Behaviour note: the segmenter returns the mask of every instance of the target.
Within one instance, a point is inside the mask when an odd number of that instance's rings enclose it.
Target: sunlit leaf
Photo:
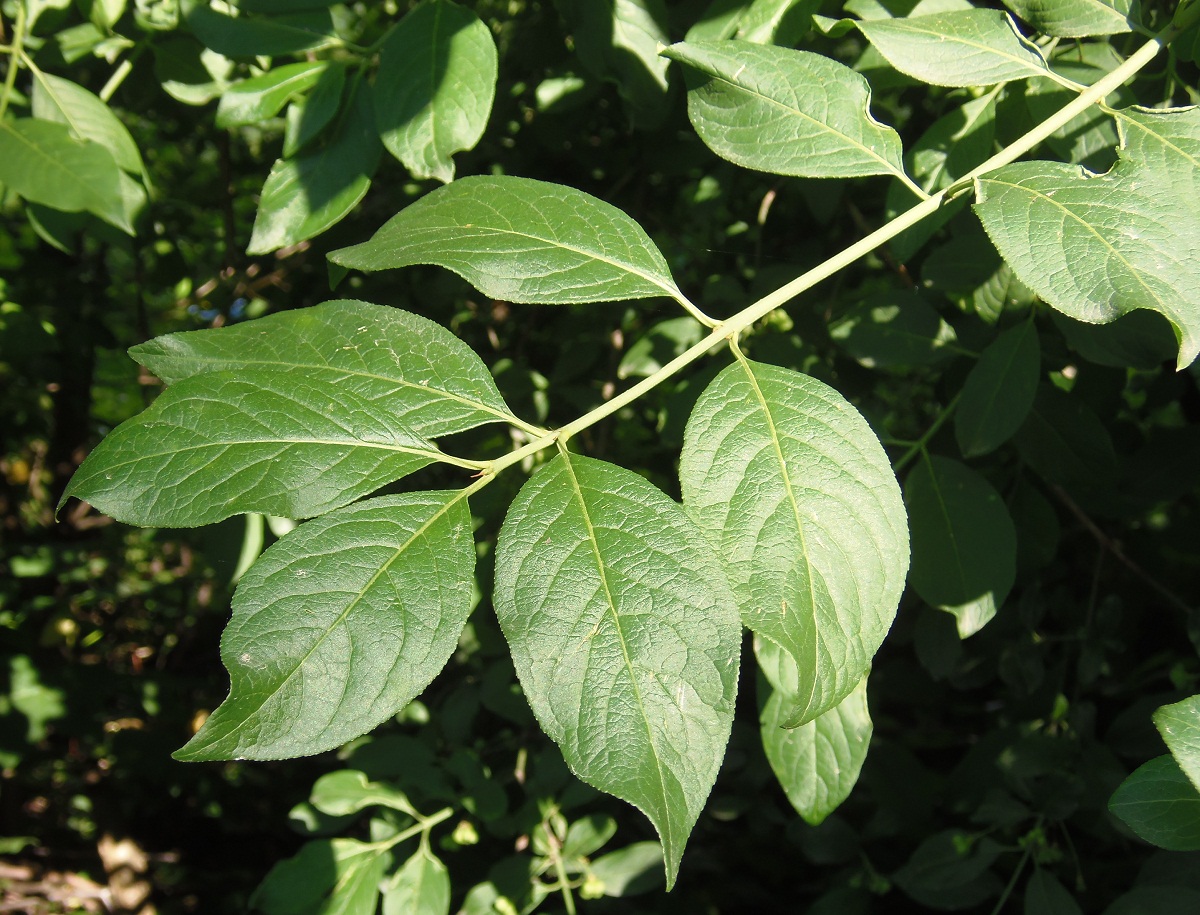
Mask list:
[[[742,632],[733,600],[706,541],[680,507],[634,472],[588,458],[561,453],[527,482],[510,509],[499,538],[496,561],[495,611],[510,645],[521,684],[543,729],[559,745],[570,768],[583,780],[638,807],[652,820],[663,842],[668,886],[674,883],[685,844],[715,781],[731,728]]]
[[[976,210],[997,248],[1022,281],[1057,309],[1081,321],[1103,324],[1140,307],[1160,312],[1172,322],[1179,339],[1179,366],[1189,365],[1200,352],[1200,262],[1191,254],[1200,239],[1200,209],[1195,203],[1200,185],[1200,107],[1165,111],[1125,109],[1118,121],[1125,139],[1118,164],[1106,175],[1092,175],[1075,166],[1050,162],[1024,162],[1006,166],[979,179]]]
[[[1140,13],[1138,0],[1003,0],[1006,6],[1037,30],[1052,36],[1069,38],[1117,34],[1131,31],[1136,25]]]
[[[817,54],[737,41],[676,43],[660,53],[684,65],[688,83],[688,114],[699,136],[715,153],[737,164],[767,172],[808,177],[850,177],[882,174],[903,175],[900,138],[892,129],[876,122],[869,112],[870,89],[865,79],[844,65]]]
[[[231,676],[230,695],[175,758],[189,760],[243,758],[272,759],[317,753],[337,746],[378,726],[419,695],[449,660],[470,610],[475,555],[470,514],[461,493],[425,492],[372,499],[304,524],[269,548],[242,579],[234,596],[232,618],[222,638],[222,659]]]
[[[644,231],[631,218],[611,205],[571,188],[519,177],[467,177],[432,192],[394,216],[367,242],[329,254],[331,262],[347,268],[372,271],[422,264],[437,264],[457,273],[485,294],[504,301],[535,303],[579,303],[680,295],[665,260]]]
[[[1200,793],[1172,755],[1167,754],[1148,761],[1126,778],[1113,794],[1109,802],[1109,810],[1145,841],[1171,851],[1200,851]]]
[[[123,123],[103,101],[88,90],[69,80],[39,70],[34,72],[35,81],[32,97],[32,112],[34,117],[66,124],[74,136],[100,144],[110,152],[119,167],[129,173],[144,176],[146,172],[141,155],[133,138]]]
[[[497,76],[497,51],[490,32],[471,10],[447,0],[428,0],[402,18],[383,46],[374,88],[376,123],[384,146],[418,178],[434,178],[447,183],[455,176],[453,153],[472,148],[481,138],[491,110]]]
[[[275,865],[250,898],[253,909],[266,915],[374,915],[378,904],[379,884],[392,858],[386,847],[347,838],[313,840],[306,843],[296,855]]]
[[[1153,715],[1155,725],[1179,766],[1195,787],[1200,792],[1200,696],[1193,696],[1179,702],[1159,708]]]
[[[445,865],[423,844],[386,884],[383,892],[382,915],[446,915],[450,911],[451,885],[449,874]]]
[[[723,561],[745,625],[777,648],[782,655],[778,671],[767,671],[773,686],[787,694],[788,707],[779,717],[793,727],[836,707],[860,682],[894,618],[908,564],[907,528],[900,491],[885,452],[862,416],[834,390],[816,380],[787,369],[740,360],[720,373],[702,394],[689,419],[679,468],[684,504]]]
[[[221,95],[216,116],[217,127],[227,128],[258,123],[277,114],[292,97],[301,95],[315,85],[329,65],[327,61],[305,61],[275,68],[261,75],[235,83]]]

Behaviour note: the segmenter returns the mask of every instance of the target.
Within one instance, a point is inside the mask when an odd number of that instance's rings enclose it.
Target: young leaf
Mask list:
[[[316,83],[329,65],[327,61],[305,61],[275,68],[259,76],[240,81],[225,91],[221,97],[216,116],[217,127],[226,128],[258,123],[277,114],[291,98],[304,93]]]
[[[668,887],[674,884],[685,843],[714,783],[731,729],[738,674],[741,628],[733,599],[704,538],[678,506],[636,473],[598,461],[563,452],[540,470],[521,489],[504,522],[497,546],[495,606],[524,691],[543,729],[559,745],[570,768],[583,780],[638,807],[653,821],[663,843]]]
[[[960,639],[976,633],[993,617],[1011,589],[1015,575],[1016,542],[1014,525],[1000,496],[983,477],[958,462],[938,456],[927,457],[916,465],[906,480],[904,495],[911,525],[913,556],[909,583],[924,601],[956,617]]]
[[[676,43],[660,53],[684,65],[688,83],[688,113],[695,130],[713,152],[741,166],[773,173],[806,177],[848,177],[886,174],[903,177],[901,141],[895,131],[874,121],[868,109],[870,89],[865,79],[844,65],[817,54],[737,41]]]
[[[1046,72],[1048,68],[1039,50],[1020,35],[1009,17],[999,10],[969,9],[903,18],[879,19],[857,22],[856,26],[894,68],[923,82],[935,85],[958,87],[984,86],[1025,78]]]
[[[1178,366],[1188,366],[1200,352],[1200,263],[1190,254],[1200,236],[1200,209],[1195,204],[1200,183],[1200,108],[1154,111],[1134,108],[1120,112],[1119,122],[1125,139],[1118,164],[1106,175],[1092,176],[1077,167],[1051,162],[1024,162],[1007,166],[978,179],[976,210],[993,242],[1020,279],[1058,310],[1085,322],[1104,323],[1141,307],[1161,312],[1173,323],[1180,342]]]
[[[188,27],[204,45],[216,53],[229,57],[271,57],[327,47],[337,42],[332,16],[328,9],[312,9],[264,17],[243,16],[233,17],[212,9],[207,3],[189,4],[185,14]]]
[[[1193,696],[1179,702],[1161,707],[1155,711],[1153,718],[1155,725],[1179,766],[1195,787],[1200,792],[1200,696]]]
[[[382,915],[446,915],[450,911],[451,887],[449,875],[445,866],[423,843],[417,851],[396,873],[383,890]]]
[[[1109,810],[1145,841],[1171,851],[1200,851],[1200,792],[1183,771],[1173,756],[1168,754],[1148,761],[1126,778],[1113,794],[1109,802]]]
[[[620,210],[576,189],[523,178],[478,176],[462,179],[432,192],[397,214],[365,243],[331,252],[330,261],[346,268],[370,271],[433,263],[456,272],[485,294],[504,301],[539,304],[605,302],[660,296],[682,297],[660,252],[639,225]]]
[[[405,427],[421,437],[437,437],[499,420],[514,421],[490,374],[478,356],[450,332],[426,318],[398,309],[352,300],[338,300],[307,308],[288,311],[224,328],[185,332],[159,337],[130,349],[131,356],[168,384],[205,372],[266,370],[292,372],[327,386],[347,390],[366,400],[383,406]]]
[[[860,682],[894,618],[908,564],[907,528],[900,491],[886,454],[863,417],[833,389],[796,371],[739,360],[716,377],[699,399],[688,421],[680,465],[683,502],[722,560],[746,626],[780,650],[779,673],[770,677],[773,686],[787,694],[789,705],[781,717],[793,728],[837,706]]]
[[[1033,404],[1040,375],[1040,349],[1036,329],[1031,321],[1024,322],[1004,332],[986,348],[963,384],[960,400],[955,416],[955,434],[963,456],[969,458],[987,454],[1009,439],[1023,424]]]
[[[585,66],[600,78],[615,82],[635,126],[651,128],[661,121],[667,110],[668,63],[658,56],[658,48],[669,41],[667,30],[667,10],[663,0],[608,0],[599,4],[593,0],[557,0],[556,4],[574,36],[576,52]]]
[[[145,176],[146,169],[136,143],[126,127],[107,105],[98,97],[78,84],[36,69],[32,100],[32,112],[34,117],[67,125],[74,136],[100,144],[110,152],[119,167],[128,173]]]
[[[637,842],[601,857],[592,862],[591,875],[602,885],[604,896],[619,897],[636,895],[657,888],[662,880],[663,850],[658,842]]]
[[[1041,33],[1057,37],[1076,38],[1124,33],[1135,29],[1139,13],[1138,0],[1048,0],[1003,0],[1006,6]]]
[[[405,795],[399,790],[391,785],[369,781],[365,773],[351,769],[340,769],[321,776],[314,785],[310,797],[310,803],[319,811],[331,816],[345,816],[357,813],[371,806],[384,806],[415,817],[415,811]]]
[[[348,110],[341,112],[341,121],[325,145],[320,149],[276,161],[264,185],[247,254],[263,254],[317,235],[341,220],[366,194],[380,157],[380,143],[375,131],[368,87],[360,85]]]
[[[61,502],[76,496],[124,523],[146,526],[189,527],[212,523],[239,513],[256,512],[293,518],[309,517],[341,507],[438,459],[437,449],[399,422],[388,405],[370,401],[348,387],[337,387],[290,372],[261,370],[252,372],[211,372],[188,378],[168,388],[146,411],[115,428],[86,459],[70,481]]]
[[[275,865],[250,898],[255,911],[271,915],[374,915],[378,902],[379,884],[391,860],[391,854],[386,847],[345,838],[311,840],[294,856]]]
[[[422,492],[371,499],[302,525],[268,549],[242,580],[234,596],[232,618],[222,638],[222,658],[231,678],[230,695],[175,758],[190,761],[237,758],[274,759],[324,752],[368,731],[398,712],[427,686],[450,658],[470,611],[475,554],[470,513],[460,492]]]
[[[65,124],[33,118],[20,118],[0,121],[0,184],[29,201],[67,212],[88,211],[129,234],[134,235],[122,194],[121,172],[111,152],[99,143],[77,139]]]
[[[846,799],[857,780],[866,756],[873,729],[866,701],[867,678],[865,678],[835,707],[799,727],[789,728],[786,721],[787,701],[785,694],[772,690],[760,715],[763,746],[768,760],[788,799],[806,822],[813,826],[818,825]]]
[[[384,146],[418,178],[435,178],[447,184],[455,176],[453,153],[473,148],[485,129],[494,98],[498,64],[496,47],[489,30],[472,11],[448,0],[428,0],[404,16],[383,45],[375,86],[375,121]]]

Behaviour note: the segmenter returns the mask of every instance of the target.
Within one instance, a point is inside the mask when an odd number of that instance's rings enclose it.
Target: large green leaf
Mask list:
[[[741,627],[729,589],[703,536],[680,508],[638,474],[607,463],[564,453],[539,470],[522,489],[508,512],[497,546],[495,607],[526,696],[544,730],[559,745],[570,768],[585,782],[636,805],[652,820],[663,842],[668,886],[673,885],[686,842],[717,776],[731,728],[738,675]]]
[[[586,68],[601,78],[615,83],[634,123],[643,127],[655,127],[667,113],[668,63],[658,56],[658,48],[669,41],[667,8],[663,0],[555,0],[574,38],[576,52]]]
[[[66,124],[34,118],[0,120],[0,184],[29,201],[67,212],[90,212],[129,234],[134,235],[122,194],[121,171],[111,152],[99,143],[78,139]]]
[[[451,181],[455,172],[453,153],[473,148],[482,135],[492,108],[498,69],[497,51],[490,32],[471,10],[446,0],[428,0],[402,19],[383,46],[375,86],[375,119],[383,145],[417,177]]]
[[[639,225],[618,209],[578,190],[521,177],[468,177],[434,191],[397,214],[367,242],[330,253],[330,261],[348,268],[371,271],[421,264],[437,264],[458,273],[483,293],[504,301],[531,303],[582,303],[662,296],[681,297],[662,255]]]
[[[461,492],[423,492],[371,499],[304,524],[269,548],[242,579],[234,596],[232,618],[222,638],[222,659],[231,676],[230,695],[176,757],[185,760],[244,758],[271,759],[313,754],[331,749],[378,726],[416,697],[441,670],[453,652],[470,611],[475,554],[470,513]]]
[[[875,121],[869,113],[870,88],[864,78],[844,65],[818,54],[737,41],[676,43],[660,53],[683,64],[688,78],[688,114],[701,139],[718,155],[742,166],[772,173],[809,177],[849,177],[883,174],[903,176],[901,141],[895,131]]]
[[[1010,438],[1023,424],[1034,402],[1040,375],[1040,348],[1036,329],[1031,321],[1024,322],[1004,332],[986,348],[964,382],[955,418],[955,434],[964,458],[976,457],[990,452]]]
[[[382,151],[374,126],[369,90],[360,84],[353,103],[341,115],[341,121],[326,144],[319,149],[276,161],[264,185],[248,249],[248,254],[262,254],[315,236],[341,220],[365,196]]]
[[[866,701],[867,677],[838,705],[800,727],[789,728],[785,719],[788,703],[783,693],[772,691],[761,713],[761,730],[763,745],[767,758],[788,799],[806,822],[814,826],[819,824],[847,798],[857,780],[866,756],[873,729]]]
[[[913,555],[909,584],[926,602],[955,616],[961,639],[978,631],[993,617],[1011,589],[1015,576],[1016,540],[1014,524],[1000,496],[983,477],[958,462],[938,456],[928,456],[914,467],[906,481],[904,494],[911,526]]]
[[[1136,25],[1139,14],[1138,0],[1003,0],[1006,6],[1040,32],[1058,37],[1082,37],[1115,34],[1131,31]]]
[[[1110,799],[1109,810],[1145,841],[1172,851],[1200,851],[1200,792],[1180,767],[1175,758],[1167,754],[1144,763],[1121,783]]]
[[[304,61],[275,68],[258,76],[240,81],[227,89],[221,96],[216,116],[217,127],[227,128],[258,123],[277,114],[293,96],[301,95],[315,85],[329,65],[328,61]]]
[[[422,844],[413,855],[386,884],[383,892],[382,915],[446,915],[450,912],[451,894],[451,881],[446,866],[432,854],[426,844]]]
[[[860,682],[894,618],[908,565],[907,528],[900,491],[884,450],[863,417],[834,390],[816,380],[787,369],[740,360],[722,371],[702,394],[689,419],[679,468],[685,506],[723,561],[745,625],[777,648],[782,656],[766,669],[774,687],[787,694],[789,705],[782,718],[793,727],[837,706]]]
[[[1047,65],[1039,50],[1018,33],[1009,17],[999,10],[971,9],[905,18],[879,19],[857,22],[857,27],[894,68],[925,83],[944,86],[983,86],[1030,77],[1047,72]]]
[[[1179,766],[1195,787],[1200,792],[1200,695],[1195,695],[1176,703],[1159,708],[1153,715],[1155,725]]]
[[[1200,182],[1200,108],[1159,111],[1133,108],[1120,112],[1118,121],[1125,139],[1118,164],[1106,175],[1092,175],[1076,166],[1050,162],[1021,162],[1000,169],[978,180],[976,210],[993,242],[1021,280],[1055,308],[1081,321],[1103,324],[1140,307],[1158,311],[1173,323],[1180,343],[1179,366],[1186,366],[1200,354],[1200,262],[1192,254],[1200,242],[1200,207],[1195,206]]]
[[[135,141],[123,123],[101,99],[86,89],[71,81],[37,69],[32,96],[32,112],[34,117],[67,125],[75,137],[97,143],[108,149],[119,167],[127,172],[141,176],[146,175],[145,167]]]
[[[266,369],[293,372],[335,388],[347,389],[366,400],[386,407],[395,418],[418,436],[435,437],[472,428],[483,423],[514,420],[485,365],[474,352],[450,332],[426,318],[398,309],[352,300],[337,300],[223,328],[165,335],[131,348],[130,355],[168,384],[206,372]]]
[[[310,517],[342,506],[438,459],[437,449],[408,429],[385,403],[370,400],[351,389],[289,371],[216,371],[187,378],[168,388],[147,410],[117,427],[91,453],[72,478],[61,501],[76,496],[124,523],[147,526],[188,527],[212,523],[239,513],[256,512],[293,518]]]
[[[379,886],[392,857],[386,844],[366,843],[347,838],[316,839],[305,844],[296,855],[275,865],[250,898],[253,909],[266,915],[375,915],[378,906]]]

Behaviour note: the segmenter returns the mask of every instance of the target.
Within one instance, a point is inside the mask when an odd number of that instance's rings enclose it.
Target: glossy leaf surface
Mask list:
[[[1173,756],[1167,754],[1146,762],[1125,779],[1110,799],[1109,810],[1145,841],[1171,851],[1200,851],[1200,793],[1180,767]]]
[[[515,177],[470,177],[433,191],[392,218],[366,243],[332,252],[329,259],[343,267],[369,271],[432,263],[456,272],[485,294],[504,301],[531,303],[579,303],[680,295],[660,252],[639,225],[618,209],[591,196],[563,186]]]
[[[760,714],[763,746],[768,760],[788,799],[806,822],[814,826],[819,824],[848,797],[856,782],[866,756],[873,730],[866,699],[867,678],[865,676],[856,688],[835,707],[799,727],[789,728],[785,718],[788,704],[785,695],[773,690]]]
[[[778,673],[768,673],[774,687],[787,694],[789,706],[780,716],[790,727],[802,724],[839,704],[860,682],[894,618],[908,564],[907,526],[900,491],[886,454],[863,417],[834,390],[816,380],[787,369],[740,360],[722,371],[702,394],[689,419],[679,468],[684,504],[723,561],[746,626],[781,651]]]
[[[500,535],[496,561],[496,614],[508,640],[521,684],[542,728],[559,745],[570,768],[583,780],[638,807],[655,823],[664,847],[668,887],[674,883],[685,844],[714,783],[731,729],[738,674],[741,628],[728,586],[714,564],[712,551],[683,510],[636,473],[577,455],[559,455],[527,481],[510,509]]]
[[[1124,33],[1132,30],[1136,23],[1138,12],[1138,0],[1003,0],[1006,6],[1037,30],[1052,36],[1073,38]]]
[[[1016,543],[1015,528],[1001,497],[982,476],[954,460],[933,456],[919,462],[907,477],[904,495],[909,514],[913,546],[913,562],[909,583],[926,602],[956,616],[960,638],[966,638],[981,629],[996,613],[1011,589],[1015,575]]]
[[[124,523],[146,526],[187,527],[211,523],[240,513],[255,512],[293,518],[310,517],[344,505],[437,459],[437,449],[405,427],[385,404],[370,401],[349,388],[338,388],[286,371],[231,372],[221,371],[194,376],[169,387],[147,410],[115,428],[88,457],[70,481],[62,501],[76,496]]]
[[[1034,402],[1040,375],[1040,347],[1036,330],[1031,320],[1023,323],[1004,332],[986,348],[964,382],[955,419],[955,434],[964,457],[970,458],[989,453],[1016,433],[1025,420]]]
[[[895,69],[923,82],[935,85],[960,87],[983,86],[1035,76],[1048,70],[1039,50],[1018,34],[1007,14],[997,10],[971,9],[905,18],[877,19],[856,23],[858,28]]]
[[[269,315],[261,319],[224,328],[186,332],[159,337],[131,349],[130,355],[169,385],[198,374],[220,371],[262,370],[291,372],[345,391],[387,408],[399,423],[419,436],[435,437],[512,417],[490,374],[478,356],[448,330],[423,317],[402,310],[353,300],[338,300],[315,306]]]
[[[720,156],[744,167],[780,174],[807,177],[847,177],[903,173],[901,142],[895,131],[873,120],[868,109],[870,91],[866,80],[846,66],[817,54],[737,41],[676,43],[661,53],[684,65],[688,81],[688,111],[692,124],[705,144]]]
[[[452,154],[472,148],[481,137],[491,111],[498,69],[496,46],[489,31],[471,10],[447,0],[428,0],[402,18],[383,46],[375,87],[375,119],[384,146],[407,167],[414,177],[451,181],[455,172]]]
[[[231,676],[230,695],[176,757],[185,760],[244,758],[271,759],[319,753],[359,736],[397,713],[423,690],[450,658],[470,610],[475,555],[469,510],[460,493],[425,492],[377,498],[329,514],[301,526],[268,549],[243,578],[233,600],[233,616],[222,638],[222,659]]]
[[[360,85],[355,101],[324,146],[276,161],[264,185],[247,253],[262,254],[315,236],[341,220],[365,196],[382,150],[374,126],[369,92]]]
[[[1074,166],[1049,162],[1025,162],[1006,166],[979,179],[976,210],[993,242],[1021,280],[1057,309],[1081,321],[1103,324],[1140,307],[1160,312],[1172,322],[1180,341],[1178,365],[1188,366],[1200,352],[1200,264],[1191,254],[1200,235],[1200,210],[1195,203],[1200,185],[1200,107],[1167,111],[1125,109],[1118,118],[1126,141],[1118,164],[1105,175],[1093,176]]]

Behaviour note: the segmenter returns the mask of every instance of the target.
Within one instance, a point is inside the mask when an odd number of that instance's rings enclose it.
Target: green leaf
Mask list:
[[[1040,349],[1037,332],[1032,321],[1024,322],[1002,333],[983,352],[964,382],[955,418],[955,435],[964,458],[973,458],[989,453],[1013,436],[1024,422],[1033,404],[1041,372]]]
[[[370,271],[433,263],[456,272],[484,294],[503,301],[544,304],[605,302],[660,296],[682,297],[670,274],[666,261],[640,226],[620,210],[576,189],[523,178],[478,176],[462,179],[432,192],[391,218],[368,242],[331,252],[330,261],[346,268]]]
[[[904,492],[912,534],[912,567],[908,582],[920,597],[928,603],[956,616],[960,639],[979,631],[995,614],[1011,589],[1015,575],[1016,542],[1014,525],[1000,496],[983,477],[954,460],[938,456],[926,456],[908,475]]]
[[[1037,30],[1051,36],[1073,38],[1124,33],[1135,29],[1140,12],[1137,0],[1003,0],[1006,6]]]
[[[832,709],[796,728],[788,728],[785,716],[788,704],[783,693],[772,690],[760,716],[763,746],[769,763],[792,805],[806,822],[813,826],[818,825],[847,798],[857,780],[866,756],[873,729],[866,701],[867,678],[865,676],[850,694]]]
[[[1024,915],[1082,915],[1082,910],[1068,890],[1047,869],[1037,868],[1030,877],[1026,885],[1024,901]]]
[[[438,459],[438,451],[397,419],[388,404],[370,400],[347,387],[336,387],[286,371],[212,371],[173,384],[143,413],[121,424],[90,454],[72,478],[61,501],[76,496],[124,523],[146,526],[187,527],[209,524],[240,513],[257,512],[293,518],[310,517],[343,506]]]
[[[345,217],[366,194],[380,157],[380,144],[375,131],[368,87],[360,85],[355,99],[343,113],[341,122],[326,144],[320,149],[276,161],[264,185],[247,254],[262,254],[318,235]]]
[[[396,788],[384,783],[371,782],[363,772],[350,769],[340,769],[320,777],[314,785],[310,797],[310,803],[320,812],[333,816],[345,816],[357,813],[371,806],[383,806],[415,817],[416,813],[406,796]]]
[[[288,107],[283,152],[284,159],[295,157],[296,153],[318,136],[332,121],[339,110],[345,81],[346,66],[340,62],[332,61],[324,68],[306,98],[295,101]]]
[[[329,65],[327,61],[305,61],[275,68],[258,76],[235,83],[222,94],[216,116],[217,127],[228,128],[259,123],[274,116],[294,97],[303,94],[316,83]]]
[[[367,401],[382,405],[405,427],[421,437],[437,437],[497,421],[515,421],[480,358],[451,332],[427,319],[399,309],[351,300],[338,300],[307,308],[293,310],[222,328],[165,335],[131,348],[130,355],[169,385],[195,375],[219,371],[264,370],[290,372],[332,388],[347,390]]]
[[[435,178],[446,184],[454,178],[453,153],[473,148],[484,133],[493,102],[498,69],[497,51],[490,31],[471,10],[447,0],[427,0],[403,18],[384,43],[374,89],[376,124],[384,146],[418,178]]]
[[[662,878],[663,853],[660,844],[653,842],[638,842],[600,857],[592,863],[591,873],[603,886],[604,896],[621,897],[639,894],[657,888]]]
[[[1109,810],[1145,841],[1171,851],[1200,851],[1200,793],[1172,755],[1167,754],[1151,760],[1138,768],[1117,788],[1109,802]]]
[[[944,360],[949,354],[948,346],[956,340],[953,329],[920,294],[910,290],[890,290],[870,295],[832,323],[829,328],[830,338],[866,368],[900,367],[906,373],[913,365],[931,365]]]
[[[460,492],[426,492],[374,498],[302,525],[269,548],[243,578],[234,596],[232,618],[222,638],[222,658],[231,678],[230,695],[175,758],[188,761],[238,758],[273,759],[312,754],[331,749],[378,726],[419,695],[450,658],[470,611],[475,554],[470,513]]]
[[[615,83],[635,126],[648,128],[656,126],[667,113],[668,63],[658,56],[658,48],[669,41],[667,8],[662,0],[556,0],[556,4],[574,38],[576,52],[584,65],[598,77]]]
[[[852,405],[825,384],[794,371],[741,360],[723,370],[701,395],[688,421],[679,470],[685,506],[722,558],[746,626],[780,650],[780,672],[769,678],[791,703],[782,716],[790,727],[808,721],[838,705],[860,682],[894,618],[908,565],[907,529],[900,492],[887,457],[873,431]]]
[[[0,184],[29,201],[67,212],[88,211],[132,236],[135,232],[128,217],[122,191],[121,172],[111,152],[96,142],[76,138],[65,124],[33,118],[0,121]]]
[[[1047,383],[1042,383],[1036,393],[1033,407],[1015,439],[1021,458],[1048,481],[1079,491],[1092,492],[1107,490],[1116,482],[1118,471],[1117,459],[1112,439],[1104,425],[1079,397],[1072,396]]]
[[[328,9],[316,9],[279,14],[267,17],[243,16],[233,17],[212,9],[207,3],[198,3],[189,7],[186,12],[187,25],[200,41],[211,50],[226,57],[271,57],[324,48],[338,43],[331,14]]]
[[[820,0],[713,0],[702,19],[689,29],[685,37],[685,41],[739,39],[761,44],[771,44],[787,47],[793,46],[811,27],[813,14],[820,5]]]
[[[1106,175],[1094,176],[1074,166],[1049,162],[1021,162],[1002,168],[977,180],[977,212],[993,242],[1021,280],[1055,308],[1081,321],[1103,324],[1140,307],[1157,311],[1171,320],[1180,343],[1178,365],[1187,366],[1200,352],[1200,264],[1190,253],[1200,237],[1200,208],[1194,206],[1200,184],[1200,108],[1159,111],[1133,108],[1120,112],[1119,122],[1125,141],[1118,164]]]
[[[293,857],[276,864],[252,895],[250,902],[254,909],[267,915],[374,915],[378,904],[379,884],[391,860],[387,847],[346,838],[311,840]]]
[[[885,174],[903,176],[901,141],[893,130],[876,122],[869,113],[870,89],[864,77],[841,64],[817,54],[736,41],[711,42],[677,43],[660,53],[687,66],[689,118],[700,137],[713,152],[738,165],[771,173],[808,177],[849,177]]]
[[[1156,727],[1180,768],[1196,788],[1200,792],[1200,694],[1176,703],[1161,707],[1154,713],[1153,718]]]
[[[617,369],[617,377],[623,380],[632,376],[645,377],[653,374],[670,361],[700,341],[704,335],[704,326],[689,315],[665,320],[656,324],[634,342],[625,353]]]
[[[1020,34],[1009,17],[999,10],[971,9],[904,18],[870,20],[855,23],[858,28],[895,69],[926,83],[943,86],[961,87],[984,86],[1025,78],[1047,72],[1048,67],[1039,50]]]
[[[572,822],[562,843],[561,852],[564,858],[585,858],[593,854],[605,845],[617,832],[617,823],[613,818],[605,815],[593,814]]]
[[[99,97],[74,82],[37,70],[32,95],[32,112],[34,117],[67,125],[76,138],[95,142],[106,148],[120,168],[130,173],[145,176],[146,169],[136,144],[128,130],[114,113]]]
[[[449,875],[445,866],[423,843],[418,850],[396,873],[384,888],[382,910],[383,915],[446,915],[450,912],[451,886]]]
[[[959,830],[944,830],[924,840],[901,869],[895,872],[892,879],[908,895],[928,910],[962,910],[975,908],[991,897],[999,894],[1003,888],[1001,881],[990,869],[1002,847],[988,839],[977,840]]]
[[[495,610],[511,649],[521,685],[543,729],[559,745],[571,770],[586,783],[635,805],[651,819],[663,843],[668,887],[674,884],[685,844],[714,783],[731,730],[738,676],[741,630],[733,599],[704,539],[682,509],[636,473],[602,462],[563,452],[538,471],[524,486],[507,514],[497,546]]]

